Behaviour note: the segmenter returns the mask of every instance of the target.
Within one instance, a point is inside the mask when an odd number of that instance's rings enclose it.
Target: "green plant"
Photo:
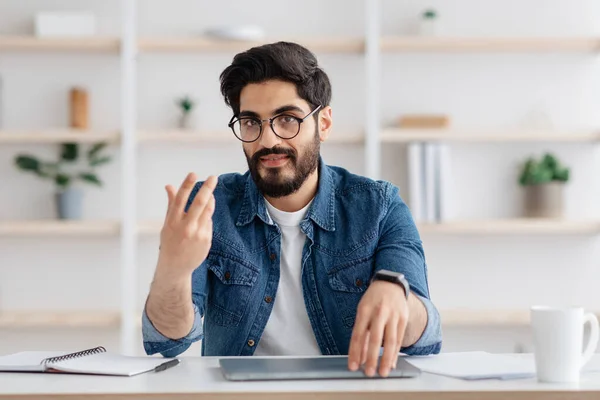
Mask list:
[[[433,9],[428,9],[423,12],[422,17],[425,19],[435,19],[437,16],[437,12]]]
[[[519,183],[523,186],[536,185],[548,183],[553,181],[562,182],[567,182],[570,177],[570,171],[567,167],[562,166],[557,157],[550,153],[546,153],[541,160],[537,160],[531,156],[525,163],[519,178]]]
[[[76,143],[65,143],[61,145],[60,154],[60,159],[56,162],[45,162],[34,156],[29,154],[21,154],[16,156],[14,161],[17,168],[25,172],[30,172],[35,174],[41,178],[53,180],[59,190],[65,190],[76,180],[80,180],[84,182],[98,186],[102,186],[102,182],[98,177],[95,172],[96,167],[106,164],[111,161],[111,157],[102,155],[102,150],[106,147],[106,143],[98,143],[93,145],[86,153],[87,169],[82,172],[71,172],[67,171],[68,167],[73,167],[75,162],[78,160],[81,152],[80,146]]]
[[[190,113],[193,108],[195,104],[195,103],[189,96],[185,96],[177,101],[177,105],[181,108],[182,113],[185,114]]]

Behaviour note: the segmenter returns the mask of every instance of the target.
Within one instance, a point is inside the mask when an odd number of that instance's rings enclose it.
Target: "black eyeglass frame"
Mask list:
[[[234,115],[229,122],[228,125],[236,138],[245,143],[251,143],[259,140],[262,135],[264,126],[263,127],[263,122],[269,121],[269,125],[276,136],[284,140],[290,140],[296,137],[299,133],[301,129],[301,125],[305,120],[311,116],[316,112],[322,108],[322,105],[318,105],[317,107],[304,117],[302,118],[297,117],[286,112],[281,113],[267,119],[261,119],[254,117],[238,117]],[[281,117],[285,116],[293,118],[298,122],[298,131],[293,136],[289,137],[284,137],[279,135],[275,130],[273,125],[273,121],[277,118]],[[244,140],[235,133],[234,125],[242,120],[252,120],[258,122],[260,130],[256,138],[252,140]]]

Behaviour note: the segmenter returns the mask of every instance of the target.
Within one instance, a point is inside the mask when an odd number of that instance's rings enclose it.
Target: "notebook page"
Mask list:
[[[76,358],[55,363],[48,366],[63,372],[108,375],[131,376],[146,372],[151,371],[156,367],[171,360],[163,357],[135,357],[109,353],[102,353]]]
[[[61,356],[69,353],[67,352],[45,351],[25,351],[4,356],[0,356],[0,371],[44,371],[44,366],[40,364],[42,360],[51,357]]]

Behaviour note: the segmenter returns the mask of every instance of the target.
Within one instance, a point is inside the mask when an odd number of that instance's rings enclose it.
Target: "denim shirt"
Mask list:
[[[428,318],[425,330],[416,343],[400,351],[410,355],[437,354],[441,348],[440,315],[430,300],[425,258],[421,240],[407,205],[401,200],[397,188],[388,182],[372,180],[352,174],[342,168],[327,166],[320,159],[318,191],[299,227],[307,235],[302,254],[302,288],[305,306],[316,340],[323,355],[347,355],[358,304],[375,272],[381,268],[404,273],[414,294],[424,303]],[[281,234],[277,225],[269,218],[264,199],[247,171],[244,175],[228,174],[220,176],[214,194],[216,204],[213,220],[213,240],[207,259],[192,273],[192,296],[196,319],[188,336],[175,340],[165,337],[154,327],[144,310],[142,329],[146,354],[160,353],[166,357],[174,357],[185,351],[194,341],[202,340],[202,356],[249,356],[254,353],[271,313],[280,277],[280,255]],[[197,183],[188,201],[187,210],[202,183]]]

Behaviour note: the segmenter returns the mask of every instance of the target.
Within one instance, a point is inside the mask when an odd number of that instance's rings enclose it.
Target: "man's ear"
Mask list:
[[[330,106],[326,106],[326,107],[319,111],[318,122],[318,129],[319,133],[320,141],[323,142],[329,137],[330,132],[332,128],[332,110]]]

